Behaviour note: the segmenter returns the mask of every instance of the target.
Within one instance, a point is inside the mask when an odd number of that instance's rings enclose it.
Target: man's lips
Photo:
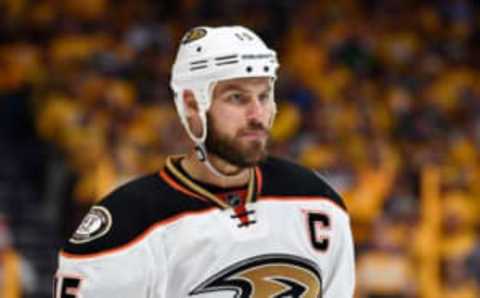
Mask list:
[[[254,130],[252,131],[246,131],[240,134],[240,137],[251,138],[257,139],[262,138],[268,137],[267,136],[267,132],[264,130]]]

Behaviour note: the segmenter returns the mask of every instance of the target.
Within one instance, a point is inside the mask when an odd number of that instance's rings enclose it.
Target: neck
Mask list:
[[[213,155],[208,156],[210,162],[214,168],[228,176],[229,177],[220,177],[211,172],[204,163],[199,161],[196,156],[195,152],[192,152],[184,158],[181,162],[182,167],[195,179],[224,188],[239,186],[244,185],[249,181],[249,173],[248,168],[241,168],[233,165],[224,160]]]

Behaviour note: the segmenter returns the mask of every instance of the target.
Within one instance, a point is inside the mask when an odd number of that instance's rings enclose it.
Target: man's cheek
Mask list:
[[[275,117],[275,113],[273,113],[269,118],[267,122],[266,128],[267,127],[269,131],[272,129],[274,123]]]

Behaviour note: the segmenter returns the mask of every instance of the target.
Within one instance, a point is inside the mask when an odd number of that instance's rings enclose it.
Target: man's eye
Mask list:
[[[228,100],[235,103],[239,103],[243,102],[243,96],[239,93],[235,93],[233,94],[232,94],[228,96]]]
[[[265,94],[261,94],[259,97],[259,100],[262,102],[267,102],[270,98],[270,94],[266,93]]]

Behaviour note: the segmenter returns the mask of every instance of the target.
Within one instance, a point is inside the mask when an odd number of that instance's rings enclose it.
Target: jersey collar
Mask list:
[[[182,192],[187,195],[198,199],[210,201],[221,209],[232,208],[223,199],[203,187],[181,172],[177,165],[179,160],[185,157],[184,155],[178,155],[176,156],[171,156],[167,157],[165,167],[160,173],[160,175],[166,183],[177,190]],[[261,190],[262,176],[259,167],[250,168],[249,179],[247,186],[247,194],[245,202],[247,204],[255,201]]]

